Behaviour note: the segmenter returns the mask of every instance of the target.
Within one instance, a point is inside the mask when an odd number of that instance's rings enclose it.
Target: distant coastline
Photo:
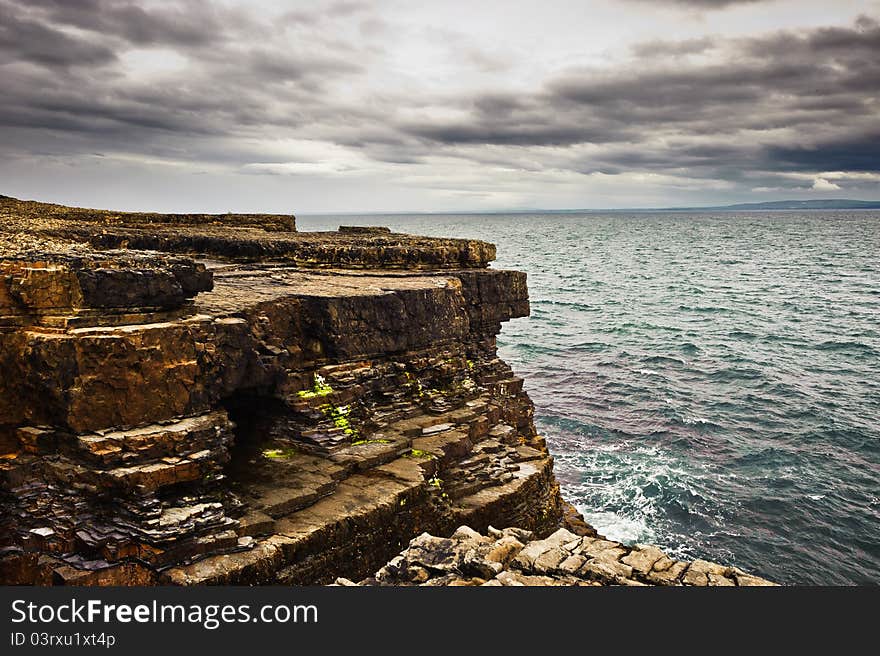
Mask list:
[[[727,210],[731,211],[744,210],[802,210],[806,209],[825,210],[866,209],[880,209],[880,201],[867,201],[847,199],[826,199],[822,200],[789,200],[736,204],[723,206],[703,207],[686,207],[664,208],[664,211],[685,210]]]
[[[590,208],[556,209],[534,208],[499,210],[435,212],[414,211],[410,212],[393,211],[353,212],[307,212],[298,214],[303,217],[310,216],[318,217],[327,216],[365,216],[369,215],[384,216],[427,215],[487,215],[510,214],[578,214],[608,212],[633,212],[644,213],[648,212],[751,211],[820,210],[880,210],[880,200],[867,201],[848,199],[819,199],[815,200],[788,200],[735,204],[719,206],[657,207],[635,208]]]
[[[670,207],[638,208],[561,209],[557,210],[516,210],[502,213],[579,213],[602,212],[661,212],[684,211],[762,211],[785,210],[843,210],[864,209],[871,210],[880,209],[880,200],[867,201],[848,199],[814,199],[810,200],[787,200],[745,203],[717,206],[692,206]]]

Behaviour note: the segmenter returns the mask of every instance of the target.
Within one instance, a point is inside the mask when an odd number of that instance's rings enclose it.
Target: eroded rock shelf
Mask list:
[[[0,199],[0,584],[312,584],[369,577],[420,534],[449,535],[464,523],[479,531],[505,525],[545,537],[562,526],[599,540],[560,497],[549,454],[532,421],[533,407],[518,377],[497,357],[495,339],[504,321],[529,314],[525,274],[487,268],[496,250],[487,242],[407,236],[379,228],[344,228],[335,233],[298,233],[293,216],[125,214]]]

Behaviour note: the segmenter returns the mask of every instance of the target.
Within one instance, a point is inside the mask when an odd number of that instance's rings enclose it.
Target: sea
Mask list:
[[[553,454],[563,493],[601,534],[624,543],[653,543],[685,559],[701,558],[733,565],[786,584],[842,585],[880,583],[880,211],[795,211],[779,212],[623,212],[312,216],[298,218],[299,230],[328,230],[343,225],[379,225],[414,234],[483,239],[497,244],[496,267],[527,271],[532,315],[506,323],[498,341],[500,354],[522,378],[536,408],[536,424]]]

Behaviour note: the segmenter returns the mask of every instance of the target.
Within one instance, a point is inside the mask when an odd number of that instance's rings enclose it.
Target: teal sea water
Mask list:
[[[599,531],[619,541],[656,543],[682,556],[730,563],[789,584],[878,584],[880,578],[880,212],[801,212],[629,213],[306,217],[299,220],[301,230],[334,229],[339,225],[382,225],[410,233],[486,239],[498,245],[497,267],[528,271],[533,315],[507,323],[499,339],[500,353],[522,377],[536,406],[536,422],[553,452],[564,493]]]

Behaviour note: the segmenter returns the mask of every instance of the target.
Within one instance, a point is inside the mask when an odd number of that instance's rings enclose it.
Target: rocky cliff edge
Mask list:
[[[450,535],[463,523],[485,532],[492,526],[514,526],[540,539],[564,525],[589,539],[600,539],[561,499],[545,442],[534,430],[532,405],[519,378],[497,356],[495,339],[504,321],[529,314],[525,273],[488,268],[496,249],[486,242],[397,235],[383,228],[344,228],[332,233],[296,233],[294,216],[118,213],[0,198],[0,584],[312,584],[369,577],[420,534]]]

